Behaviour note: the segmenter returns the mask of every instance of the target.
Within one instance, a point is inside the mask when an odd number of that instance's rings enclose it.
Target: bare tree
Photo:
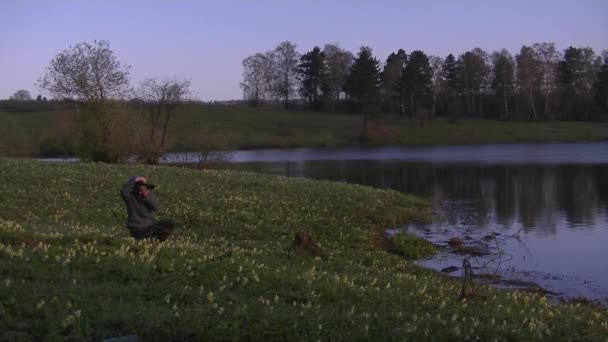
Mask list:
[[[277,96],[284,99],[285,108],[288,109],[290,96],[295,95],[295,87],[298,81],[297,78],[297,68],[299,61],[299,54],[296,50],[296,45],[288,41],[284,41],[277,46],[273,54],[274,60],[273,67],[274,65],[275,78],[274,89]]]
[[[244,99],[251,102],[254,106],[258,106],[262,100],[267,99],[271,92],[272,86],[272,65],[273,59],[271,51],[266,53],[257,53],[244,59],[242,63],[243,65],[243,81],[240,85],[243,91]]]
[[[431,69],[431,85],[432,101],[431,118],[433,118],[435,114],[436,108],[436,100],[437,96],[441,90],[445,82],[444,61],[441,57],[435,56],[429,56],[429,62]]]
[[[191,83],[189,80],[167,79],[159,82],[154,78],[148,78],[142,82],[138,91],[138,97],[144,101],[147,108],[146,116],[149,126],[149,148],[144,149],[144,159],[146,163],[152,164],[156,164],[161,156],[167,151],[167,131],[171,119],[177,107],[187,101],[191,93],[190,88]]]
[[[9,99],[9,100],[22,101],[28,101],[32,100],[32,97],[29,91],[24,89],[21,89],[14,93]]]
[[[499,52],[494,52],[491,57],[493,64],[493,76],[492,87],[496,93],[496,97],[499,102],[502,101],[502,107],[503,109],[501,118],[505,119],[509,119],[509,98],[513,91],[515,63],[511,54],[505,49],[503,49]]]
[[[477,98],[489,89],[490,71],[490,62],[488,54],[480,48],[475,48],[460,56],[461,68],[461,75],[469,113],[476,112],[482,112],[481,108],[477,106]]]
[[[561,55],[556,49],[554,43],[542,42],[544,43],[535,43],[532,48],[540,64],[540,86],[544,96],[544,116],[547,120],[550,116],[550,96],[557,90],[558,78],[557,70]]]
[[[524,45],[521,49],[519,54],[517,54],[515,58],[517,66],[517,79],[519,88],[523,95],[527,100],[532,115],[535,120],[538,118],[535,103],[535,99],[534,94],[540,86],[540,63],[532,48]]]
[[[325,59],[327,68],[325,81],[327,88],[335,98],[335,103],[339,102],[340,95],[350,73],[350,69],[354,61],[354,57],[351,52],[341,49],[337,43],[335,44],[326,44],[323,51],[327,59]]]
[[[583,102],[586,108],[587,115],[587,119],[589,119],[591,109],[593,94],[593,90],[597,80],[598,74],[603,63],[601,57],[596,55],[593,49],[589,47],[581,48],[583,60],[583,72],[580,84],[583,91]]]

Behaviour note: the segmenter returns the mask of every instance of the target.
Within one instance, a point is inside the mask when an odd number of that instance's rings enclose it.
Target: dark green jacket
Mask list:
[[[150,190],[149,194],[145,199],[137,193],[134,188],[135,184],[135,177],[131,177],[128,182],[124,184],[120,190],[120,194],[126,205],[127,213],[128,216],[126,226],[129,228],[144,228],[152,225],[156,222],[154,214],[158,209],[158,201],[154,192],[154,190]]]

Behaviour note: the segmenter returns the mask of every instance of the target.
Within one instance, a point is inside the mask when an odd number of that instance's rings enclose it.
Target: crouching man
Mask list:
[[[148,183],[145,177],[133,176],[121,187],[120,194],[125,203],[128,217],[126,225],[130,232],[130,235],[137,240],[146,239],[156,239],[163,242],[173,231],[176,224],[173,219],[164,218],[156,221],[154,214],[158,209],[158,201],[154,192],[154,185]]]

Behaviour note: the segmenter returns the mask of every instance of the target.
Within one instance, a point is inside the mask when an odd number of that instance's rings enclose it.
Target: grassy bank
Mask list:
[[[387,253],[378,233],[404,222],[429,220],[429,205],[424,201],[400,193],[350,185],[292,179],[224,171],[200,171],[161,167],[112,166],[96,164],[46,164],[27,161],[0,160],[0,340],[78,339],[97,340],[114,336],[137,335],[146,340],[192,339],[201,340],[249,339],[258,340],[376,340],[481,338],[487,340],[603,339],[608,333],[608,312],[574,304],[551,306],[541,295],[502,292],[480,286],[469,300],[459,300],[460,282],[419,268],[403,257],[420,255],[427,247],[407,240],[394,244],[397,253]],[[124,210],[117,191],[122,181],[132,174],[143,174],[160,186],[161,215],[177,218],[180,228],[166,243],[134,242],[123,227]],[[321,248],[314,256],[293,250],[294,233],[306,229]]]
[[[198,150],[212,148],[239,148],[244,149],[274,147],[290,147],[351,146],[360,144],[361,116],[353,114],[340,114],[299,111],[287,111],[265,108],[258,109],[236,106],[208,106],[190,105],[181,108],[173,118],[169,134],[169,139],[176,150]],[[428,126],[422,127],[395,116],[387,116],[371,122],[366,133],[367,139],[366,145],[414,145],[507,143],[560,141],[592,141],[608,139],[608,123],[584,122],[513,122],[478,119],[464,119],[454,124],[442,118],[436,119]],[[33,156],[46,152],[59,152],[73,145],[74,118],[79,114],[70,109],[55,109],[47,111],[19,112],[0,111],[0,156]],[[141,116],[135,115],[132,123],[142,120]]]

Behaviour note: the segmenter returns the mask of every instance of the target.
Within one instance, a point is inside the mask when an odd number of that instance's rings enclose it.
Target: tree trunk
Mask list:
[[[508,106],[508,102],[507,89],[505,85],[503,83],[503,90],[504,104],[505,114],[505,118],[508,119],[509,115]]]
[[[469,114],[470,114],[472,110],[471,107],[470,94],[470,90],[468,84],[468,80],[466,76],[465,77],[465,90],[467,101],[467,110]]]
[[[366,132],[367,128],[367,124],[368,120],[367,113],[364,112],[363,115],[363,119],[362,128],[360,134],[360,139],[359,137],[360,142],[362,142],[367,140]]]
[[[432,106],[431,115],[431,119],[433,119],[435,115],[436,99],[436,92],[433,93]]]
[[[289,82],[288,75],[286,72],[284,81],[286,82],[284,84],[285,88],[285,109],[289,109]]]
[[[549,92],[545,92],[545,99],[544,114],[545,120],[549,119]]]
[[[534,102],[533,92],[531,86],[529,89],[529,99],[532,112],[534,120],[538,119],[537,118],[537,115]]]
[[[414,94],[410,95],[410,103],[409,116],[410,120],[413,120],[415,117],[415,112]]]
[[[171,110],[167,107],[165,120],[162,129],[162,135],[160,143],[158,152],[159,156],[158,155],[159,159],[164,153],[165,149],[165,143],[167,130],[168,126],[171,116]]]

